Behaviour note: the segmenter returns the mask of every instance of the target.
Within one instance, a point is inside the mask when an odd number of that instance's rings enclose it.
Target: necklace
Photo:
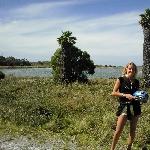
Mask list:
[[[128,74],[127,76],[126,74],[125,76],[130,86],[130,87],[132,91],[133,85],[133,78],[129,78]]]

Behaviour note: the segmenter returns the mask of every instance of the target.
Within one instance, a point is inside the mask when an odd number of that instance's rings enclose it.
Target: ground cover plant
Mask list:
[[[115,118],[115,114],[117,106],[117,99],[111,96],[111,92],[114,84],[115,79],[93,79],[87,84],[80,84],[76,82],[72,84],[66,86],[58,84],[55,84],[51,78],[25,78],[7,77],[0,81],[0,137],[6,135],[16,136],[21,135],[29,137],[33,137],[41,141],[47,140],[53,138],[59,139],[63,139],[64,143],[64,149],[69,149],[67,144],[71,141],[73,142],[75,149],[101,149],[105,150],[109,150],[114,130],[110,127],[114,124]],[[137,137],[133,149],[139,149],[144,146],[150,149],[150,108],[149,103],[142,105],[142,116],[140,119],[137,130]],[[118,148],[122,147],[126,144],[126,140],[129,126],[127,125],[118,144]],[[148,88],[148,92],[150,92]]]
[[[5,74],[4,73],[0,71],[0,80],[5,78]]]

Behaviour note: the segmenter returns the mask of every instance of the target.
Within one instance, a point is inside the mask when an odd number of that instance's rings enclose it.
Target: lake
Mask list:
[[[50,68],[14,68],[8,69],[9,68],[5,69],[0,69],[3,73],[5,73],[6,76],[10,75],[18,77],[49,77],[53,75],[51,73],[52,69]],[[123,67],[105,67],[103,68],[96,68],[95,71],[94,75],[90,75],[89,78],[116,78],[120,76],[121,76],[122,68]],[[138,67],[138,77],[141,77],[142,75],[142,68],[140,67]]]

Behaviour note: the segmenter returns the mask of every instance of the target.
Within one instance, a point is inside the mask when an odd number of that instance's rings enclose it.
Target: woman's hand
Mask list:
[[[131,101],[135,99],[135,96],[133,96],[130,94],[124,94],[126,98],[130,100]]]

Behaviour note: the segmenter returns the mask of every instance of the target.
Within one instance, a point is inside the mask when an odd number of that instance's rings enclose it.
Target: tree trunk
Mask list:
[[[61,45],[62,51],[62,60],[61,58],[62,62],[61,75],[61,82],[64,83],[70,83],[71,81],[71,76],[70,78],[71,74],[71,65],[70,58],[71,48],[70,50],[71,46],[69,43],[64,43]]]
[[[61,54],[60,59],[61,63],[60,72],[60,82],[63,82],[64,80],[64,75],[65,69],[64,60],[64,56],[65,54],[64,49],[61,43]]]
[[[148,87],[150,86],[150,29],[148,28],[143,28],[144,37],[143,52],[143,75],[145,82],[145,86]]]

